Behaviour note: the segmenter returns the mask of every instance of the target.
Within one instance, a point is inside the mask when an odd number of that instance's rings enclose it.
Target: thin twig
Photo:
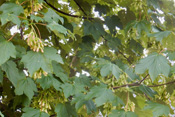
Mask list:
[[[9,41],[13,39],[13,38],[17,33],[18,32],[14,33],[12,37],[7,40]]]
[[[23,5],[25,3],[29,1],[27,0],[25,1],[24,1],[19,5]]]
[[[149,74],[148,74],[141,80],[140,80],[139,84],[140,84],[147,78]]]
[[[118,50],[119,53],[131,64],[133,63],[130,61],[131,60],[127,58],[122,52]]]
[[[23,19],[27,19],[27,18],[20,16],[16,16],[19,18]]]
[[[48,24],[38,23],[34,23],[37,24],[45,26]]]
[[[168,82],[163,84],[151,85],[147,86],[149,87],[155,87],[167,85],[175,83],[175,81],[170,81],[172,82]]]

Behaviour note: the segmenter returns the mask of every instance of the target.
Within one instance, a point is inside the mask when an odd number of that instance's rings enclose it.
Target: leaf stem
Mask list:
[[[14,33],[12,37],[7,40],[9,41],[13,39],[13,38],[17,33],[18,32]]]
[[[37,26],[34,24],[34,25],[38,32],[39,36],[40,40],[41,39],[41,35],[39,30]]]

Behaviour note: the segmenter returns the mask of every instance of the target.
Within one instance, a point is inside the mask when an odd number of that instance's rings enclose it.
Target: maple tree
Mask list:
[[[173,64],[175,59],[175,23],[174,0],[1,0],[0,3],[0,115],[7,117],[16,117],[20,116],[25,117],[68,117],[85,116],[95,117],[101,113],[103,116],[116,117],[150,117],[169,116],[174,114],[175,101],[175,65]],[[11,34],[12,27],[17,27],[18,32]]]

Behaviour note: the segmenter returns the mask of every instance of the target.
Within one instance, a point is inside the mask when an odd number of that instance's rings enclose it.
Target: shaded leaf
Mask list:
[[[116,31],[116,27],[120,28],[121,30],[123,27],[123,26],[121,22],[119,17],[114,15],[113,16],[109,17],[111,16],[107,16],[105,19],[105,22],[109,29],[111,33],[115,33]]]
[[[108,14],[106,13],[110,10],[108,6],[107,5],[103,5],[97,4],[95,6],[95,11],[99,12],[100,15],[104,14]]]
[[[101,36],[102,35],[106,34],[105,33],[103,26],[100,22],[94,22],[92,23],[88,21],[86,21],[83,23],[84,29],[84,35],[92,35],[97,42],[98,40]]]

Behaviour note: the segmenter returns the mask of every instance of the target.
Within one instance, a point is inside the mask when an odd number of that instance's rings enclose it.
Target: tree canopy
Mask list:
[[[95,117],[100,114],[110,117],[150,117],[169,116],[175,114],[175,67],[174,63],[175,59],[175,4],[173,0],[0,0],[0,115],[7,117],[88,117]],[[11,32],[15,27],[17,28],[15,33]]]

